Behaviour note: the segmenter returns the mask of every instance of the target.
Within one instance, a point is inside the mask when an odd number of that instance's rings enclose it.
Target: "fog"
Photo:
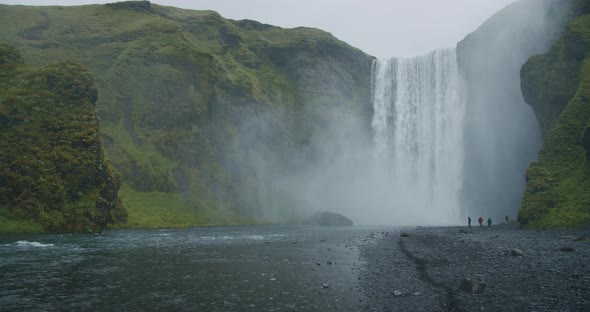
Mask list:
[[[466,84],[467,102],[465,133],[465,146],[466,152],[464,186],[462,192],[463,211],[472,217],[491,216],[493,220],[500,220],[507,215],[510,219],[515,220],[525,186],[524,174],[531,161],[537,158],[538,150],[542,141],[540,128],[531,107],[524,102],[520,86],[520,68],[530,56],[546,52],[562,30],[567,16],[562,9],[566,1],[544,0],[524,0],[510,6],[509,9],[498,13],[472,35],[459,44],[458,50],[461,69]]]
[[[239,147],[234,162],[225,165],[249,187],[242,198],[250,211],[262,221],[282,222],[304,218],[306,213],[321,210],[340,212],[358,224],[422,225],[462,224],[468,215],[474,220],[481,216],[497,222],[507,215],[512,219],[516,217],[525,185],[524,174],[530,162],[536,158],[541,142],[541,133],[532,109],[524,102],[520,89],[520,67],[530,56],[545,52],[558,35],[566,15],[555,9],[566,1],[558,0],[521,0],[480,25],[491,15],[514,0],[386,1],[274,1],[268,0],[234,1],[204,0],[200,1],[160,0],[153,3],[195,9],[214,9],[227,18],[240,19],[247,18],[285,27],[306,26],[316,27],[332,32],[337,38],[380,58],[425,55],[436,49],[456,46],[460,91],[460,111],[452,114],[461,118],[451,120],[442,115],[419,119],[399,115],[399,106],[388,112],[389,131],[400,131],[399,124],[406,123],[411,131],[415,131],[414,143],[407,144],[412,150],[409,154],[384,157],[376,150],[375,126],[367,116],[353,114],[344,107],[332,107],[323,112],[321,125],[315,125],[306,144],[298,145],[283,139],[286,133],[285,120],[270,112],[244,117],[236,143]],[[450,141],[443,134],[450,128],[441,126],[426,129],[424,122],[459,124],[463,130]],[[30,5],[104,3],[112,1],[40,1],[25,1]],[[370,105],[372,113],[376,111],[374,97],[361,105]],[[422,110],[427,104],[419,102],[408,111]],[[418,97],[437,97],[421,89]],[[393,84],[399,93],[400,78],[396,77]],[[399,171],[407,164],[417,168],[407,171]],[[26,2],[4,0],[0,3],[12,4]],[[424,161],[416,162],[407,155],[414,155]],[[398,143],[391,133],[392,146]],[[459,186],[448,187],[459,179]],[[432,81],[441,82],[441,77],[437,76]],[[432,139],[438,134],[443,140]],[[422,151],[431,144],[432,150]],[[436,71],[427,75],[441,75]]]
[[[429,55],[411,62],[410,68],[417,68],[416,77],[428,77],[426,81],[412,82],[423,86],[410,88],[409,102],[424,97],[433,102],[431,110],[444,115],[423,117],[427,102],[417,102],[408,110],[421,116],[417,117],[400,116],[401,79],[413,79],[409,72],[402,71],[400,77],[394,79],[387,104],[396,106],[386,113],[391,125],[385,130],[396,132],[390,134],[391,146],[411,149],[407,154],[381,159],[376,145],[376,127],[365,122],[360,115],[356,120],[343,122],[341,112],[332,111],[333,118],[305,149],[295,153],[275,149],[281,157],[269,161],[268,153],[250,154],[249,161],[255,161],[259,177],[273,188],[278,197],[268,196],[268,188],[263,188],[265,195],[260,197],[265,217],[282,210],[281,203],[289,202],[294,207],[291,211],[327,210],[342,213],[360,224],[421,225],[449,225],[465,223],[468,215],[475,221],[479,216],[492,218],[494,223],[503,222],[505,216],[515,220],[525,185],[524,174],[530,162],[536,158],[541,141],[541,133],[533,111],[524,101],[520,89],[520,68],[530,56],[545,52],[559,34],[565,15],[555,9],[564,2],[550,1],[524,0],[497,14],[473,34],[460,43],[457,50],[459,82],[445,82],[441,75],[448,75],[449,69],[429,69],[424,63],[433,67],[442,66]],[[414,133],[414,142],[408,142],[402,147],[399,143],[400,124],[404,124],[409,133]],[[445,111],[444,107],[460,101],[457,112]],[[456,92],[461,95],[450,100],[439,98],[449,92]],[[457,133],[446,124],[460,124],[463,130]],[[441,83],[450,85],[450,90],[435,90]],[[373,89],[373,113],[377,111]],[[283,167],[282,161],[296,166]],[[454,133],[450,141],[448,133]],[[451,171],[447,168],[459,166]]]

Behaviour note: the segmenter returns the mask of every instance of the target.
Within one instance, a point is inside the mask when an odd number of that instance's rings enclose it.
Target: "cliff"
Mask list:
[[[491,17],[457,45],[457,53],[459,69],[463,78],[466,103],[464,142],[465,148],[464,181],[462,191],[462,200],[466,215],[478,215],[491,216],[493,220],[502,220],[507,214],[513,220],[520,204],[525,187],[524,174],[531,161],[537,158],[538,151],[542,138],[538,123],[532,110],[523,99],[520,87],[520,68],[531,56],[545,52],[558,37],[571,13],[569,5],[570,1],[534,0],[522,0],[508,6]]]
[[[320,30],[308,28],[284,29],[248,20],[237,21],[225,19],[215,12],[186,10],[156,5],[145,0],[74,7],[41,7],[0,5],[0,40],[17,47],[26,61],[36,66],[43,66],[56,61],[70,61],[82,64],[93,74],[99,94],[96,106],[101,122],[101,134],[106,154],[122,177],[121,199],[129,212],[129,226],[167,226],[242,223],[265,221],[288,221],[300,207],[284,192],[261,177],[267,171],[295,170],[296,163],[315,157],[313,144],[336,123],[345,128],[357,127],[370,130],[370,70],[373,58]],[[281,213],[270,220],[261,208],[270,205],[284,207]],[[294,164],[281,163],[285,158]]]
[[[0,45],[0,232],[40,231],[59,232],[101,231],[106,225],[125,221],[126,214],[117,195],[119,179],[104,155],[95,108],[97,93],[91,74],[78,64],[63,63],[32,69],[24,65],[24,61],[16,49],[4,44]]]
[[[525,99],[533,108],[543,130],[544,140],[538,160],[532,163],[526,174],[527,186],[519,213],[519,221],[523,224],[540,227],[577,225],[590,222],[590,134],[590,31],[590,5],[585,1],[573,1],[575,17],[570,20],[560,37],[547,53],[530,58],[521,70],[522,89]]]

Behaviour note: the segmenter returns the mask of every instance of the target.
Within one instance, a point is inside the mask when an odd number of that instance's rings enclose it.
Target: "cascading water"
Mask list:
[[[381,181],[387,184],[386,209],[397,211],[392,216],[397,219],[388,222],[398,224],[456,224],[461,222],[460,192],[462,184],[464,151],[463,139],[464,119],[465,111],[460,78],[454,49],[446,49],[432,52],[427,55],[408,59],[396,58],[373,61],[372,78],[374,116],[372,122],[375,158]]]

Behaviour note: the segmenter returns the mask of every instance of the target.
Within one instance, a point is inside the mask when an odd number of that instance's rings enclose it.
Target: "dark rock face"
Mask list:
[[[353,221],[342,215],[337,213],[331,212],[323,211],[315,214],[309,218],[309,223],[312,224],[324,226],[353,226]]]
[[[119,178],[105,158],[99,133],[99,123],[94,106],[97,99],[97,93],[91,74],[80,65],[69,63],[51,65],[37,70],[27,68],[23,65],[14,48],[0,43],[0,57],[4,62],[1,67],[19,69],[12,71],[0,70],[0,118],[3,122],[0,128],[0,210],[5,210],[2,214],[39,223],[48,232],[65,232],[99,231],[109,224],[125,220],[126,214],[118,197]]]

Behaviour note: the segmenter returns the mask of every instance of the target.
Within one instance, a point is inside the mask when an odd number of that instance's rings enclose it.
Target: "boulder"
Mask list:
[[[460,289],[464,292],[469,293],[483,293],[485,289],[486,284],[480,281],[469,279],[466,278],[461,281],[460,285]]]
[[[326,211],[322,211],[314,214],[309,217],[307,223],[314,225],[329,226],[353,226],[353,221],[346,217],[338,213],[330,212]]]
[[[523,251],[519,249],[515,249],[517,248],[511,250],[511,255],[514,256],[523,256],[525,255]]]

